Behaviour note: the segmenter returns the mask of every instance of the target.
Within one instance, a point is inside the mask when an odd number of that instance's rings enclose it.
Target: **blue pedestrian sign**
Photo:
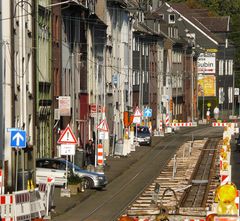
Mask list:
[[[12,130],[10,131],[11,133],[11,141],[10,146],[12,147],[25,148],[26,146],[26,131],[22,130]]]
[[[152,117],[152,109],[148,108],[145,108],[144,111],[144,117]]]

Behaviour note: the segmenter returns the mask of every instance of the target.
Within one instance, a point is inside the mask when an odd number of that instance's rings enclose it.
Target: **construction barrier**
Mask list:
[[[31,220],[31,211],[30,196],[30,192],[26,190],[21,191],[13,192],[13,196],[14,210],[14,216],[16,221],[29,220]]]
[[[166,127],[168,127],[170,123],[169,114],[167,112],[165,122]]]
[[[2,221],[13,221],[14,216],[13,201],[13,195],[11,194],[4,194],[6,195],[1,195],[0,198],[0,208]]]
[[[41,200],[42,201],[44,206],[46,209],[46,211],[45,216],[49,217],[49,213],[53,205],[53,198],[55,186],[54,187],[54,182],[52,183],[53,182],[49,182],[45,183],[40,183],[38,188]]]
[[[186,122],[182,123],[171,123],[170,126],[175,127],[195,127],[198,125],[195,123],[189,122]]]
[[[32,220],[33,218],[37,218],[41,217],[40,218],[45,216],[46,214],[46,212],[44,204],[42,200],[41,199],[40,193],[39,190],[35,190],[31,192],[30,193],[30,203],[31,209],[30,207],[31,215]]]
[[[205,221],[207,219],[184,219],[184,221]]]
[[[221,123],[213,122],[212,125],[212,127],[224,127],[228,126],[228,123]]]
[[[97,159],[97,165],[103,166],[101,165],[103,165],[103,145],[102,144],[98,144],[98,148],[97,151],[98,149],[97,154],[98,154]]]
[[[0,203],[1,221],[29,221],[34,219],[43,218],[47,217],[51,209],[53,204],[54,184],[50,183],[45,184],[40,184],[40,189],[35,189],[31,191],[26,190],[13,192],[12,194],[8,194],[0,195]]]

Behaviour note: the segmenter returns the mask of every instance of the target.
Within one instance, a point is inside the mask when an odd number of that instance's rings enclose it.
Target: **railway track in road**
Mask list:
[[[181,198],[180,207],[180,212],[183,214],[189,214],[198,213],[195,215],[201,215],[206,213],[206,209],[214,202],[214,192],[218,185],[220,184],[218,176],[219,172],[218,168],[218,160],[217,156],[218,154],[218,150],[217,146],[220,139],[214,138],[208,140],[202,151],[195,169],[192,175],[191,180],[191,187],[187,189],[184,193]]]
[[[187,155],[188,148],[184,145],[179,148],[177,152],[178,163],[177,164],[177,171],[175,177],[172,176],[175,161],[173,158],[167,166],[154,181],[150,186],[146,188],[142,194],[131,204],[127,210],[126,214],[137,217],[145,217],[147,218],[158,215],[163,209],[171,215],[193,216],[206,216],[206,208],[214,202],[214,191],[219,184],[216,170],[217,160],[216,156],[217,152],[217,146],[220,139],[217,138],[206,140],[198,140],[193,143],[191,155]],[[157,198],[154,191],[157,183],[160,187],[160,190]],[[153,199],[155,194],[155,200]]]
[[[176,208],[176,202],[172,192],[166,192],[164,197],[162,200],[163,193],[165,189],[170,188],[176,191],[176,195],[179,201],[182,195],[190,186],[189,181],[190,180],[203,148],[207,140],[195,140],[191,147],[191,134],[190,129],[186,129],[187,135],[185,135],[181,132],[168,138],[164,137],[160,143],[150,149],[148,153],[131,166],[130,168],[109,184],[106,191],[96,192],[78,205],[66,213],[56,217],[54,220],[83,221],[103,221],[112,221],[117,220],[120,215],[128,213],[134,216],[140,216],[150,208],[154,199],[153,195],[156,182],[160,184],[160,190],[157,201],[158,203],[162,202],[164,206],[169,207],[169,213],[173,212]],[[205,136],[210,132],[208,132],[202,128],[198,128],[196,134],[199,136]],[[173,157],[175,153],[177,157],[177,172],[175,173],[173,179],[173,166],[174,162]],[[149,214],[158,212],[155,207]]]

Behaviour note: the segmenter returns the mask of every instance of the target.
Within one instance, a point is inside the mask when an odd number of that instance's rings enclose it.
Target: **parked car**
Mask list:
[[[45,183],[48,177],[52,177],[56,186],[65,186],[67,182],[66,163],[68,166],[68,171],[73,171],[73,173],[84,179],[86,187],[87,188],[96,188],[100,189],[106,186],[108,182],[105,175],[100,173],[92,172],[82,169],[76,165],[64,159],[60,158],[43,158],[41,159],[37,159],[36,162],[36,184],[42,183],[43,182]]]
[[[140,144],[141,145],[149,145],[150,147],[152,140],[152,139],[150,131],[148,127],[146,126],[136,126],[138,127],[134,127],[134,140]]]

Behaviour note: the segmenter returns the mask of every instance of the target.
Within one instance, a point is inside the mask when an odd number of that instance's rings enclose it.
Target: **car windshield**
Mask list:
[[[83,170],[78,166],[74,164],[71,162],[67,161],[68,165],[68,168],[73,169],[74,167],[74,170],[79,171]],[[63,160],[64,164],[66,164],[66,160]]]
[[[134,133],[135,135],[137,130],[137,134],[144,134],[149,135],[150,134],[149,129],[148,127],[143,127],[139,126],[141,127],[135,127],[134,129]]]

